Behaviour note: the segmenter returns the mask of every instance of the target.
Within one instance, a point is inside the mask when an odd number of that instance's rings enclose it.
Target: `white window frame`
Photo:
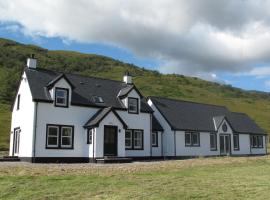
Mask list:
[[[143,132],[140,130],[134,130],[133,137],[134,145],[133,143],[134,149],[143,149]],[[140,141],[141,145],[140,146],[136,145],[135,146],[135,141]],[[138,133],[139,136],[140,134],[140,137],[136,137]]]
[[[133,133],[132,135],[132,130],[126,130],[125,133],[125,148],[128,149],[132,149],[132,139],[133,135],[132,137]],[[126,144],[126,140],[129,140],[130,141],[130,145],[128,147]],[[127,135],[127,132],[130,133],[130,137],[128,139],[127,137],[126,133]]]
[[[57,148],[59,145],[59,131],[60,127],[55,125],[48,125],[47,128],[48,129],[47,132],[47,147],[50,148]],[[58,144],[54,145],[49,144],[49,137],[53,137],[57,139],[57,143]],[[56,128],[57,130],[57,135],[55,136],[50,136],[50,128]]]
[[[217,149],[217,134],[215,133],[210,133],[210,150],[212,151],[216,151]],[[211,136],[215,137],[214,138],[214,144],[211,144]]]
[[[73,143],[72,139],[73,141],[73,127],[67,126],[62,126],[61,129],[61,147],[64,148],[71,148]],[[68,145],[63,145],[62,140],[64,138],[70,138],[70,144]],[[70,129],[70,136],[64,136],[63,133],[64,128],[65,129]]]
[[[235,151],[236,149],[236,151],[240,150],[239,143],[239,134],[233,134],[233,146]],[[235,139],[236,138],[238,139]]]
[[[93,139],[94,129],[89,129],[88,132],[88,139],[87,137],[88,142],[86,143],[91,144],[93,143]]]
[[[139,100],[138,98],[128,97],[128,112],[134,114],[138,114],[139,112]],[[136,108],[134,110],[130,108],[132,107],[132,106]]]
[[[200,133],[198,132],[185,132],[185,146],[188,147],[199,147],[200,145]],[[197,135],[197,143],[194,143],[193,139],[193,135]],[[190,143],[186,143],[186,139],[187,135],[190,139]]]
[[[70,91],[66,88],[57,88],[56,86],[55,91],[55,106],[62,107],[68,107],[68,102],[69,96],[68,98],[69,92]],[[59,97],[57,94],[58,91],[60,91],[64,92],[64,97]],[[64,103],[61,103],[57,102],[57,100],[58,98],[63,99],[64,99]]]
[[[157,132],[152,132],[151,136],[153,137],[151,138],[152,140],[152,147],[158,147],[158,132],[156,131]]]

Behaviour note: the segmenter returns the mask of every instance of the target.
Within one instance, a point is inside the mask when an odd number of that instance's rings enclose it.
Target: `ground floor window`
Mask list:
[[[129,129],[130,130],[126,130],[125,135],[125,145],[126,149],[131,150],[142,150],[143,148],[143,130],[139,130]]]
[[[152,147],[158,147],[158,132],[152,132]]]
[[[233,140],[234,150],[239,150],[239,134],[234,134],[233,136]]]
[[[88,135],[87,140],[87,144],[92,144],[93,137],[94,131],[94,129],[88,129]]]
[[[49,124],[48,123],[47,128],[46,148],[63,149],[72,149],[73,147],[74,130],[74,126],[66,125],[53,125]]]
[[[263,148],[263,136],[259,135],[251,135],[250,138],[251,147],[254,148]]]
[[[185,135],[185,144],[186,146],[190,146],[193,147],[191,146],[197,147],[195,146],[200,146],[200,136],[199,132],[186,132]]]
[[[214,151],[217,150],[217,134],[215,133],[210,133],[210,150]]]

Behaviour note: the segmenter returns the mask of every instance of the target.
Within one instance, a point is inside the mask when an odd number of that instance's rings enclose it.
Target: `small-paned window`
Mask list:
[[[152,132],[152,147],[158,147],[158,132]]]
[[[142,130],[128,129],[130,130],[126,130],[125,135],[125,146],[127,150],[142,150],[143,148],[143,132]]]
[[[127,149],[131,149],[132,147],[132,130],[126,130],[125,135],[125,148]]]
[[[128,112],[131,113],[137,114],[138,112],[138,99],[137,98],[133,98],[129,97],[128,100]]]
[[[217,150],[217,137],[216,133],[210,133],[210,150],[214,151]]]
[[[59,127],[57,126],[50,126],[52,125],[48,126],[47,131],[48,131],[47,136],[47,147],[58,147],[59,130]]]
[[[46,148],[61,149],[72,149],[73,147],[74,129],[74,127],[73,126],[65,125],[47,125],[47,133]]]
[[[91,144],[92,144],[93,137],[94,131],[94,129],[89,129],[88,132],[88,142],[86,143]]]
[[[64,148],[68,148],[72,147],[72,127],[65,127],[64,125],[61,129],[61,147]]]
[[[102,97],[98,96],[94,96],[92,97],[94,102],[97,103],[104,103],[104,101]]]
[[[239,150],[239,134],[234,134],[233,136],[233,140],[234,150]]]
[[[185,135],[185,145],[188,146],[194,147],[199,146],[200,146],[200,134],[197,132],[186,132]]]
[[[259,135],[251,135],[250,138],[250,143],[252,148],[263,148],[263,136]]]
[[[60,88],[56,88],[55,91],[55,106],[62,107],[68,107],[68,89]]]

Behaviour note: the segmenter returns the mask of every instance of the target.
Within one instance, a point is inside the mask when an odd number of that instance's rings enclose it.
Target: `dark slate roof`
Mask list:
[[[112,107],[106,107],[108,108],[104,108],[99,110],[88,120],[84,126],[86,128],[91,127],[95,127],[99,126],[99,123],[111,112],[115,113],[114,114],[122,124],[125,129],[127,128],[127,126],[123,119],[118,115]]]
[[[36,68],[38,69],[32,69],[26,68],[25,72],[29,82],[30,88],[34,101],[39,101],[52,102],[47,86],[53,84],[55,80],[59,79],[59,77],[64,76],[73,87],[71,103],[73,105],[85,106],[102,107],[113,107],[117,109],[126,109],[119,98],[117,97],[120,91],[125,88],[129,87],[131,86],[120,81],[117,81],[99,78],[85,76],[65,73],[65,74],[44,69]],[[153,112],[151,108],[147,103],[144,97],[141,101],[141,112]],[[105,103],[95,103],[93,100],[93,96],[101,96]]]
[[[222,116],[225,116],[235,132],[240,133],[244,133],[265,134],[265,132],[253,121],[245,114],[239,113],[234,113],[229,111],[226,107],[199,103],[177,100],[170,99],[158,97],[149,97],[168,123],[171,126],[172,130],[181,130],[204,131],[216,131],[214,124],[214,120],[217,120],[218,123],[221,123]]]
[[[159,122],[153,114],[152,117],[152,130],[155,131],[163,131],[164,130],[162,126],[161,126]]]

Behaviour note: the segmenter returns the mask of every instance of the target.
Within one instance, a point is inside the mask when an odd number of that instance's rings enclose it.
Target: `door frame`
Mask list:
[[[228,154],[221,154],[221,145],[220,147],[221,141],[220,143],[221,139],[220,141],[221,136],[228,136],[229,138],[229,155],[233,154],[232,153],[231,142],[231,134],[226,133],[222,133],[220,134],[219,135],[219,144],[220,154],[221,156],[225,156]],[[225,146],[225,143],[224,144]]]
[[[103,154],[104,158],[106,156],[118,156],[118,126],[110,125],[104,125],[104,129],[103,134],[104,134],[103,141]],[[106,128],[111,128],[115,129],[115,134],[116,132],[115,137],[116,135],[115,140],[115,148],[116,152],[115,155],[105,155],[105,132]]]
[[[19,152],[20,142],[20,134],[21,130],[20,127],[16,127],[15,129],[14,127],[13,134],[13,141],[12,156],[14,156],[18,156]],[[15,147],[17,148],[18,152],[16,152],[16,155],[15,154]],[[18,134],[17,132],[18,130]]]

